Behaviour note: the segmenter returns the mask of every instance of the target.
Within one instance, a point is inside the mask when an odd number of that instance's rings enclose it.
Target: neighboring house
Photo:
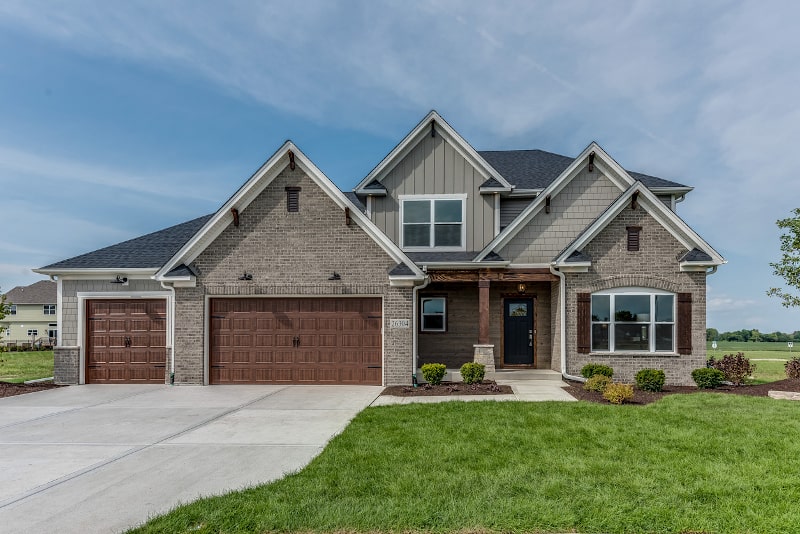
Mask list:
[[[54,345],[57,337],[58,326],[57,313],[57,286],[55,282],[48,280],[43,280],[27,286],[17,286],[4,295],[10,308],[8,314],[0,322],[0,339],[4,345],[14,344],[21,345],[29,343],[40,342],[45,345]]]
[[[57,278],[61,327],[54,374],[58,383],[172,381],[185,384],[287,383],[408,385],[423,362],[444,362],[452,369],[474,359],[492,366],[555,369],[571,377],[588,361],[610,364],[620,379],[630,380],[640,368],[664,368],[669,384],[690,384],[690,371],[705,364],[706,276],[726,261],[674,212],[691,187],[624,169],[594,142],[574,159],[536,150],[477,152],[435,112],[431,112],[353,190],[343,194],[291,141],[286,143],[214,214],[35,270]]]

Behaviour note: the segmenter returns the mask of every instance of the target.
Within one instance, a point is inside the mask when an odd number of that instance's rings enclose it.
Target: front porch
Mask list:
[[[553,369],[553,362],[559,361],[554,355],[555,332],[558,279],[546,269],[495,269],[478,271],[438,270],[428,272],[432,282],[419,293],[418,352],[417,367],[427,363],[442,363],[455,371],[457,381],[461,379],[458,371],[463,363],[477,361],[479,352],[486,354],[496,369]],[[487,365],[487,371],[491,371],[491,365]]]

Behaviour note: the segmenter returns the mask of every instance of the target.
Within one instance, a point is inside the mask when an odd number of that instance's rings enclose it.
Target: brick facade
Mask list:
[[[292,171],[287,166],[241,214],[239,228],[231,224],[191,264],[198,274],[196,288],[176,288],[175,383],[202,384],[205,379],[205,347],[208,324],[205,311],[207,299],[216,296],[374,296],[383,298],[384,316],[383,380],[385,385],[411,384],[412,370],[412,329],[390,329],[390,319],[412,319],[412,288],[389,287],[388,272],[397,263],[354,221],[347,227],[344,211],[310,178],[299,167]],[[286,186],[301,187],[298,212],[286,211]],[[252,274],[252,281],[237,280],[245,272]],[[328,280],[333,272],[339,273],[341,280]]]
[[[566,327],[567,373],[578,376],[583,365],[590,362],[610,365],[614,370],[614,378],[623,381],[632,382],[636,372],[643,368],[664,369],[668,385],[692,385],[691,370],[705,366],[706,272],[680,272],[678,259],[687,250],[641,206],[636,211],[627,207],[582,250],[593,259],[589,273],[566,274]],[[689,291],[692,295],[692,355],[639,353],[625,354],[590,353],[580,355],[577,350],[577,294],[624,287],[645,287],[677,293]],[[640,251],[632,252],[627,250],[627,226],[641,226]]]

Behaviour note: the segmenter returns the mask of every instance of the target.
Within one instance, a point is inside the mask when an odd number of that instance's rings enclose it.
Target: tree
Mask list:
[[[713,328],[707,328],[706,335],[707,341],[711,341],[716,340],[719,338],[719,333],[717,329]]]
[[[7,302],[6,297],[0,290],[0,320],[4,319],[6,315],[10,312],[10,307]],[[2,330],[0,328],[0,340],[2,340],[3,334]]]
[[[794,216],[776,221],[777,226],[786,231],[780,236],[782,256],[780,261],[769,264],[774,270],[774,274],[783,278],[787,285],[796,289],[800,289],[800,208],[795,208],[792,212]],[[768,296],[779,298],[784,307],[795,307],[800,306],[800,296],[791,293],[783,288],[772,287],[767,292]]]

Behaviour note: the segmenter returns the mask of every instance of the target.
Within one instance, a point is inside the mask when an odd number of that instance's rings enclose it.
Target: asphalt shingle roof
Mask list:
[[[565,262],[570,263],[589,262],[591,261],[591,257],[581,251],[575,251],[567,258],[566,258]]]
[[[480,155],[508,181],[519,189],[544,189],[564,171],[575,159],[541,150],[512,150],[510,151],[479,151]],[[658,187],[687,187],[682,184],[640,173],[628,171],[633,178],[640,181],[649,188]]]
[[[57,284],[49,280],[42,280],[27,286],[18,286],[9,291],[5,295],[9,304],[55,304],[57,300]]]
[[[712,257],[704,251],[697,248],[693,248],[681,257],[679,261],[684,262],[705,262],[712,261]]]
[[[214,214],[210,214],[202,217],[155,232],[91,252],[45,266],[41,269],[52,269],[110,268],[114,269],[162,267]]]
[[[470,262],[480,253],[475,251],[464,251],[442,252],[431,251],[433,252],[410,252],[406,253],[409,258],[417,264],[456,262],[463,263]],[[489,262],[505,261],[493,251],[482,261]]]

